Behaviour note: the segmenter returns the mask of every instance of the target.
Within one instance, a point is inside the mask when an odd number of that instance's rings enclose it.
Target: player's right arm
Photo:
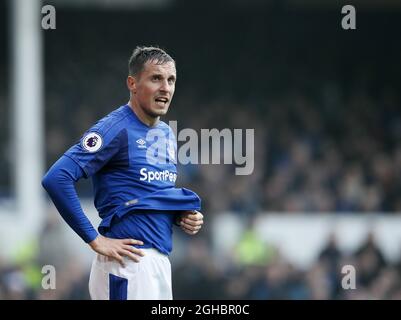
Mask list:
[[[126,256],[139,263],[139,256],[143,256],[143,251],[132,246],[135,245],[143,245],[142,241],[131,239],[113,239],[102,236],[95,229],[83,211],[75,188],[74,183],[84,176],[83,169],[69,157],[64,155],[52,166],[42,180],[42,184],[48,193],[62,217],[67,223],[95,252],[112,258],[124,265],[122,256]]]
[[[111,239],[98,234],[83,211],[77,194],[75,188],[74,183],[83,177],[88,178],[100,170],[116,155],[125,147],[127,143],[126,132],[123,127],[118,125],[122,119],[117,117],[105,117],[84,134],[80,141],[68,150],[49,170],[42,180],[42,184],[48,193],[62,217],[67,223],[92,249],[98,253],[115,259],[123,264],[123,256],[126,256],[135,261],[139,261],[139,257],[143,256],[143,252],[132,245],[142,245],[142,241],[131,239]]]

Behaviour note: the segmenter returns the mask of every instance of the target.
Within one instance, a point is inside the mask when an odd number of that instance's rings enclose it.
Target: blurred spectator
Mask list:
[[[192,128],[200,135],[200,129],[247,128],[255,129],[254,172],[249,176],[234,176],[234,165],[199,164],[180,166],[179,180],[198,192],[203,202],[203,210],[210,216],[225,212],[240,216],[247,226],[231,258],[223,265],[217,265],[210,254],[210,246],[203,238],[192,240],[182,255],[186,258],[175,266],[174,297],[180,299],[401,299],[401,261],[394,265],[386,261],[372,234],[368,236],[365,244],[349,257],[339,250],[334,233],[309,269],[299,270],[254,233],[253,217],[260,212],[298,213],[401,212],[401,92],[399,60],[400,42],[395,41],[399,27],[392,27],[391,16],[384,15],[375,25],[376,31],[383,24],[390,49],[383,42],[377,43],[371,34],[354,39],[357,43],[351,48],[343,33],[326,35],[332,27],[324,12],[314,20],[307,10],[288,15],[275,11],[271,17],[264,10],[225,13],[225,18],[210,19],[206,24],[191,15],[189,21],[182,21],[189,16],[178,11],[175,19],[169,19],[169,28],[161,28],[165,12],[119,11],[90,11],[78,15],[74,10],[59,10],[64,22],[58,26],[57,33],[45,33],[45,83],[46,159],[48,167],[98,119],[116,107],[112,102],[127,103],[127,93],[123,85],[126,74],[126,61],[132,48],[147,39],[172,48],[177,53],[179,90],[174,98],[168,120],[178,120],[178,129]],[[61,250],[64,242],[53,219],[49,219],[39,238],[39,248],[30,250],[29,261],[0,262],[0,299],[88,299],[87,278],[89,274],[71,252]],[[0,198],[11,196],[13,155],[9,121],[0,121]],[[11,106],[7,92],[7,75],[9,63],[0,51],[0,111],[2,120],[10,118]],[[38,284],[38,265],[47,264],[49,260],[57,266],[57,290],[42,290]],[[356,267],[357,287],[354,291],[341,289],[341,265],[350,264]],[[129,42],[122,30],[140,28],[148,25],[143,34]],[[287,28],[270,28],[276,18],[283,22]],[[254,17],[247,23],[238,24],[238,19],[250,14]],[[91,193],[91,184],[82,184],[81,192]],[[7,10],[0,10],[3,23]],[[153,25],[146,23],[151,16]],[[398,26],[400,18],[394,13]],[[5,35],[5,22],[1,30]]]
[[[371,285],[374,280],[379,276],[379,274],[387,265],[383,255],[380,249],[375,242],[374,232],[370,232],[367,236],[366,241],[362,245],[356,252],[355,254],[358,261],[358,283],[363,286],[367,286]]]

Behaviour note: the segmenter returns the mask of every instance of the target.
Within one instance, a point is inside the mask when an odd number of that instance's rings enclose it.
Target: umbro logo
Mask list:
[[[142,139],[139,139],[136,141],[138,145],[138,148],[146,148],[146,141]]]

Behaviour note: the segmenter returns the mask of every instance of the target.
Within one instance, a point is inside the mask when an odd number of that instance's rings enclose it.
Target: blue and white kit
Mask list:
[[[144,250],[145,255],[138,264],[126,258],[127,267],[122,268],[117,261],[99,255],[95,257],[92,267],[89,287],[92,299],[172,299],[171,286],[171,272],[168,257],[172,249],[172,230],[177,214],[183,211],[200,210],[201,202],[197,194],[185,188],[174,188],[177,176],[176,163],[177,143],[171,128],[161,120],[153,128],[142,123],[128,104],[120,107],[99,121],[83,135],[79,142],[70,148],[49,170],[43,179],[42,183],[63,218],[77,234],[87,243],[93,241],[99,233],[107,237],[121,239],[130,238],[143,241],[143,246],[135,246]],[[82,210],[74,185],[79,179],[90,177],[93,183],[95,206],[102,221],[96,231]]]

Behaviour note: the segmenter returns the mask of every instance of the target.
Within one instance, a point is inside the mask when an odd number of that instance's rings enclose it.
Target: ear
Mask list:
[[[137,84],[135,83],[137,82],[135,78],[131,76],[128,76],[127,79],[127,86],[130,92],[135,93],[136,93],[137,88],[136,87]]]

